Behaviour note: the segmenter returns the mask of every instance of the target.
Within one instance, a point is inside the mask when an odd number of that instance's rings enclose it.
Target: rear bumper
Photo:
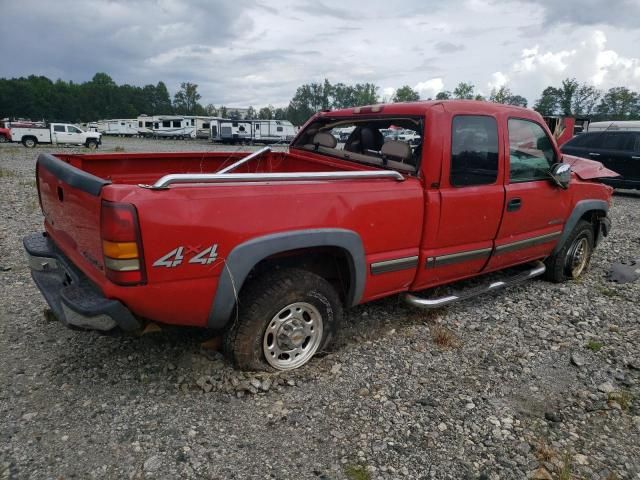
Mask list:
[[[47,236],[43,234],[32,234],[22,240],[33,279],[57,318],[65,325],[97,330],[106,331],[119,327],[126,331],[132,331],[140,328],[141,324],[124,304],[116,300],[106,298],[83,273],[69,261]]]

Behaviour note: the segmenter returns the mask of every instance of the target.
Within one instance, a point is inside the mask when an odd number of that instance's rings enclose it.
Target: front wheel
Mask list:
[[[85,146],[91,150],[95,150],[97,147],[98,146],[97,141],[93,140],[88,140]]]
[[[574,229],[558,252],[547,259],[545,262],[547,269],[545,275],[547,279],[557,283],[577,278],[581,276],[588,268],[594,248],[594,233],[592,224],[584,220],[580,220]]]
[[[316,353],[325,349],[331,340],[342,317],[342,306],[338,295],[333,287],[323,278],[310,272],[298,269],[288,268],[266,274],[252,281],[241,295],[239,300],[238,317],[231,320],[231,325],[225,334],[225,349],[238,368],[245,370],[291,370],[306,364]]]

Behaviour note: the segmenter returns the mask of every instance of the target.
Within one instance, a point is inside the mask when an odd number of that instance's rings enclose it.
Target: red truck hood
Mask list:
[[[569,155],[563,155],[563,163],[566,163],[570,165],[573,172],[582,180],[586,180],[609,177],[618,177],[620,174],[603,166],[603,164],[597,161],[582,158]]]

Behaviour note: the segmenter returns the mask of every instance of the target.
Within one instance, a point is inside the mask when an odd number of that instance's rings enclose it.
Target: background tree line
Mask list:
[[[372,83],[358,83],[351,85],[340,83],[332,84],[327,78],[322,82],[305,84],[298,87],[287,107],[264,106],[260,108],[249,107],[245,115],[234,109],[210,104],[202,106],[197,83],[183,82],[172,99],[166,86],[162,81],[141,87],[125,84],[117,85],[107,73],[96,73],[90,81],[81,83],[59,80],[54,82],[43,76],[33,76],[8,79],[0,78],[0,116],[58,121],[85,122],[108,118],[134,118],[143,113],[150,115],[179,114],[219,116],[229,118],[287,119],[296,125],[301,125],[312,115],[320,110],[352,107],[387,102],[420,101],[420,93],[407,85],[398,88],[391,98],[380,98],[379,87]],[[580,84],[575,78],[567,78],[559,85],[545,88],[533,108],[544,115],[561,115],[590,116],[593,120],[640,119],[640,94],[625,87],[614,87],[605,92],[585,83]],[[487,99],[477,92],[473,83],[461,82],[451,91],[438,92],[433,99],[474,99],[527,107],[527,99],[504,86],[492,90]]]

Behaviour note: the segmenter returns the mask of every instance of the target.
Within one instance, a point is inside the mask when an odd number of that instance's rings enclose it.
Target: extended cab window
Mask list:
[[[549,179],[549,168],[556,162],[555,153],[552,142],[541,126],[532,121],[512,118],[508,120],[509,141],[510,183],[516,183]]]
[[[493,117],[483,116],[459,115],[454,117],[452,125],[452,137],[450,182],[452,186],[467,186],[492,184],[496,182],[498,174],[498,138],[496,121]]]
[[[299,135],[293,147],[312,151],[354,162],[391,169],[410,174],[417,172],[422,150],[423,121],[421,117],[380,116],[375,118],[349,117],[321,118],[309,125]],[[282,126],[277,128],[278,132],[283,130]]]
[[[54,125],[54,132],[65,132],[65,126],[63,125]]]

